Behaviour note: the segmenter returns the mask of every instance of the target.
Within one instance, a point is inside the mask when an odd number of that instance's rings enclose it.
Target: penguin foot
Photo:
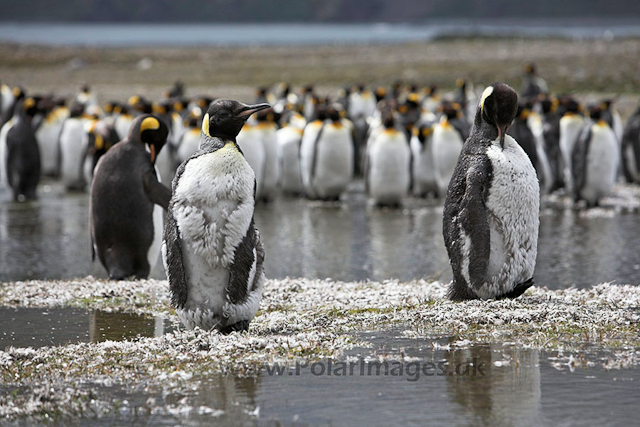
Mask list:
[[[461,286],[454,281],[451,285],[447,296],[450,300],[455,301],[463,301],[467,300],[478,299],[478,296],[467,287],[466,284],[463,286]]]
[[[522,283],[518,284],[509,292],[505,294],[496,297],[496,299],[500,299],[509,298],[513,299],[518,297],[523,294],[526,290],[534,284],[534,279],[530,277],[530,279]]]
[[[227,335],[233,332],[244,332],[248,331],[249,324],[249,320],[244,320],[228,326],[220,330],[220,333]]]

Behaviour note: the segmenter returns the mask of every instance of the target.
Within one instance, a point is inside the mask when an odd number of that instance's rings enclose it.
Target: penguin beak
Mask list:
[[[247,118],[254,113],[268,108],[271,108],[271,105],[266,103],[261,103],[263,104],[247,105],[237,114],[237,117],[245,119]]]
[[[501,149],[504,150],[505,137],[508,129],[511,125],[497,125],[498,135],[498,136],[500,140]]]
[[[155,150],[155,146],[153,145],[149,145],[150,151],[150,156],[152,164],[155,163],[156,154]]]

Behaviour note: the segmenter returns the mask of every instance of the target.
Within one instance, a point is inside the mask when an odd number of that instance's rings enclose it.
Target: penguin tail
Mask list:
[[[526,281],[516,285],[511,291],[500,296],[497,296],[496,299],[500,299],[509,298],[513,299],[520,296],[529,288],[534,284],[534,280],[535,279],[531,278]]]
[[[220,333],[227,335],[233,332],[244,332],[248,331],[249,325],[249,321],[247,320],[243,320],[228,326],[220,330]]]

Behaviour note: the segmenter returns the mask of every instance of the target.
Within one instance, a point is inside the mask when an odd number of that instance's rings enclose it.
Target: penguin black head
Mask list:
[[[386,106],[381,112],[381,119],[382,123],[385,128],[390,129],[395,127],[395,118],[393,112],[393,111],[390,107]]]
[[[514,119],[516,115],[518,107],[518,96],[515,90],[507,84],[499,82],[495,82],[486,88],[483,93],[476,114],[475,122],[478,129],[484,121],[497,131],[497,135],[500,140],[501,147],[504,148],[504,139],[507,131]]]
[[[597,121],[603,118],[603,113],[605,109],[603,109],[601,105],[592,105],[588,107],[589,116],[592,120]]]
[[[168,128],[164,121],[153,115],[148,114],[144,114],[135,118],[130,128],[128,136],[129,141],[135,143],[139,143],[148,145],[150,153],[151,162],[155,164],[156,156],[165,143],[169,132]]]
[[[412,131],[413,135],[417,137],[422,146],[423,146],[428,137],[433,134],[433,125],[430,123],[422,123],[422,124],[415,126]]]
[[[529,75],[534,75],[536,72],[536,67],[534,63],[527,63],[525,66],[525,73]]]
[[[448,101],[443,101],[438,109],[442,114],[442,115],[447,117],[447,120],[453,120],[459,117],[460,113],[460,105],[456,103]]]
[[[206,137],[213,138],[217,137],[226,140],[235,141],[238,134],[247,120],[253,113],[272,107],[268,104],[264,103],[252,105],[248,105],[237,101],[231,100],[220,99],[211,103],[202,121],[202,132]]]
[[[334,122],[339,122],[341,119],[341,109],[339,106],[335,105],[330,105],[326,110],[327,115],[328,119]]]
[[[16,104],[16,109],[20,110],[21,109],[28,118],[33,118],[39,111],[36,100],[32,97],[27,97],[20,103]]]

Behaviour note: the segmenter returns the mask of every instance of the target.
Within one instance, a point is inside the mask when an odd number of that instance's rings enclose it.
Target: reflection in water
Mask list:
[[[97,310],[93,310],[90,315],[90,338],[91,342],[116,341],[121,341],[134,338],[139,335],[145,337],[154,337],[162,336],[165,332],[165,318],[162,316],[151,317],[132,313],[120,312],[108,312]]]
[[[324,203],[283,197],[269,204],[258,204],[255,215],[266,250],[265,268],[268,278],[300,277],[342,280],[346,281],[398,279],[404,281],[420,278],[438,277],[445,282],[451,280],[451,272],[442,237],[442,205],[432,201],[408,199],[401,210],[379,209],[369,206],[361,184],[351,187],[344,203]],[[0,281],[35,279],[67,279],[91,275],[104,279],[107,275],[99,262],[91,263],[88,224],[88,198],[86,194],[65,195],[54,186],[52,192],[44,194],[38,202],[19,204],[2,199],[0,205]],[[603,208],[601,215],[590,216],[567,209],[546,209],[541,216],[538,260],[535,275],[536,284],[554,289],[572,286],[583,287],[607,281],[636,284],[640,283],[640,251],[635,250],[635,236],[640,235],[640,213],[614,213]],[[159,261],[150,274],[152,278],[166,278]]]
[[[455,349],[444,354],[448,362],[447,390],[453,401],[460,405],[456,412],[467,414],[466,418],[472,420],[473,425],[502,425],[525,426],[542,424],[540,400],[541,396],[539,358],[539,351],[531,349],[524,350],[498,343],[484,346],[474,346],[464,349]],[[469,375],[458,375],[455,371],[458,366],[465,366],[470,360],[475,368],[468,368]],[[458,372],[465,372],[464,368]],[[486,375],[479,375],[482,371]]]
[[[108,340],[120,341],[133,338],[139,335],[146,337],[160,336],[175,329],[163,316],[151,317],[132,313],[114,312],[105,312],[100,310],[88,311],[83,309],[68,307],[42,308],[21,308],[0,307],[0,351],[9,346],[20,347],[37,347],[62,345],[70,343],[87,342],[100,342]]]
[[[189,417],[192,423],[211,422],[211,410],[216,414],[215,418],[216,424],[237,426],[248,425],[255,425],[256,417],[259,413],[256,402],[256,397],[261,381],[260,377],[254,377],[242,378],[230,375],[226,376],[216,375],[201,382],[196,392],[190,395],[178,394],[167,394],[164,398],[164,404],[175,407],[184,404],[184,399],[188,400],[188,405],[198,409]]]

